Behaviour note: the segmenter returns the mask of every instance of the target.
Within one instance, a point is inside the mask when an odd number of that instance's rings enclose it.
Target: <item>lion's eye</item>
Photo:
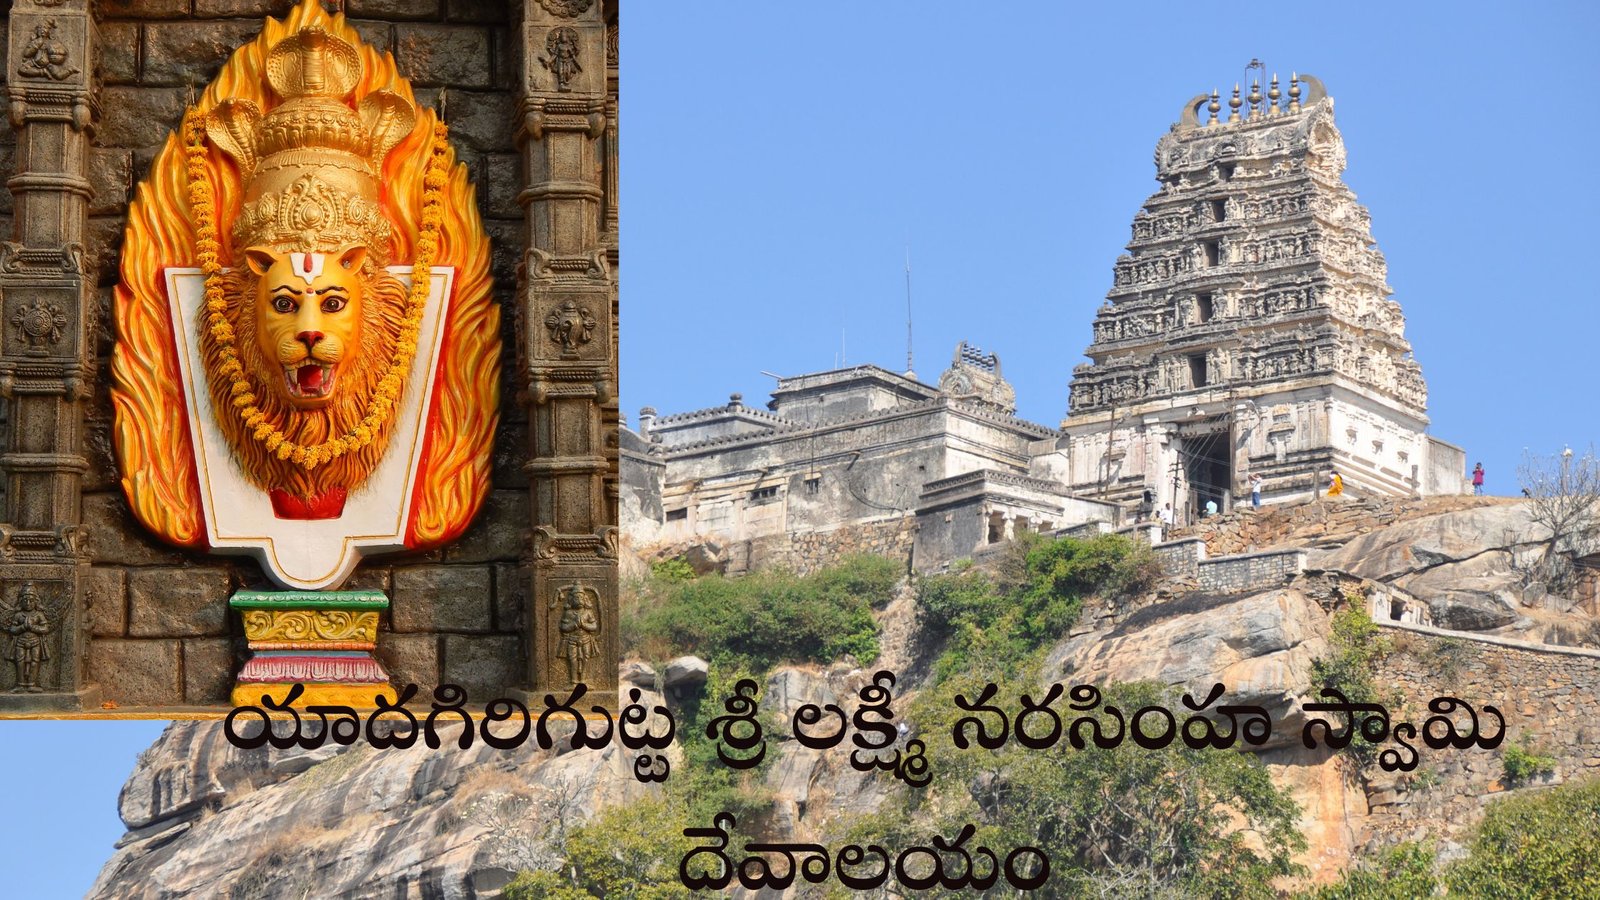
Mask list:
[[[279,296],[272,299],[272,303],[273,309],[279,313],[291,313],[297,310],[297,304],[293,299],[287,296]]]
[[[321,304],[322,311],[326,313],[336,313],[343,309],[347,304],[347,300],[342,297],[333,296],[324,299]]]

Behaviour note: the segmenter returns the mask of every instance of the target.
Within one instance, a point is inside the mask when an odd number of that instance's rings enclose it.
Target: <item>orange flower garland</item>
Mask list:
[[[197,109],[192,108],[185,114],[184,129],[191,217],[195,228],[198,263],[204,276],[207,323],[221,356],[221,374],[230,380],[234,408],[254,438],[280,459],[310,469],[368,445],[394,408],[418,347],[421,322],[430,286],[431,268],[438,244],[438,233],[443,212],[441,194],[446,182],[447,127],[436,121],[424,176],[423,206],[410,287],[394,360],[378,384],[365,416],[347,433],[314,446],[299,445],[287,439],[284,432],[266,420],[237,357],[234,332],[227,320],[214,205],[208,173],[205,130]]]

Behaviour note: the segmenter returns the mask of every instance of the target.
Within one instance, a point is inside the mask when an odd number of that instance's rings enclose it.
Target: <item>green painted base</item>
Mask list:
[[[389,599],[380,591],[250,591],[238,591],[228,603],[240,613],[252,656],[242,667],[232,694],[235,706],[257,706],[264,692],[281,701],[296,682],[306,689],[294,706],[324,705],[372,708],[379,693],[391,702],[396,698],[387,673],[371,652],[378,639],[380,611],[389,607]]]
[[[375,590],[333,591],[281,591],[239,590],[229,600],[230,607],[236,609],[324,609],[377,610],[386,609],[390,606],[389,600],[383,592]]]

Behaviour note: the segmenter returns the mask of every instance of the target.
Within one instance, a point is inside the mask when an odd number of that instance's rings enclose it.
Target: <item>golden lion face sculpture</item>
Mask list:
[[[245,251],[246,266],[231,270],[225,277],[226,318],[237,336],[238,357],[246,379],[268,420],[280,424],[287,439],[311,446],[349,432],[363,419],[378,384],[394,356],[406,298],[406,286],[373,263],[365,247],[352,247],[338,254],[286,252],[258,246]],[[298,500],[314,501],[334,490],[350,491],[363,484],[384,454],[389,435],[388,419],[369,445],[309,471],[267,449],[236,416],[221,416],[218,420],[248,478],[264,489],[281,491]],[[202,335],[208,381],[214,404],[226,404],[234,388],[221,371],[218,342],[208,331]]]
[[[244,253],[250,270],[256,277],[253,317],[259,351],[264,361],[277,361],[283,368],[283,378],[272,383],[272,389],[291,405],[300,409],[321,409],[333,401],[339,375],[361,365],[350,357],[359,356],[365,285],[360,271],[367,254],[366,247],[352,247],[335,257],[320,253],[278,252],[268,248],[251,248]]]

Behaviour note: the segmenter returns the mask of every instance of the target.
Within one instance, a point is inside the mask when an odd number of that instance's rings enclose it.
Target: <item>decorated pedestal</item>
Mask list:
[[[281,702],[295,683],[305,687],[295,706],[328,705],[372,708],[380,695],[392,704],[395,697],[386,673],[372,652],[376,647],[380,612],[390,606],[386,596],[377,591],[279,592],[239,591],[230,599],[230,606],[241,613],[251,655],[239,674],[232,699],[235,706],[258,705],[265,694]]]

